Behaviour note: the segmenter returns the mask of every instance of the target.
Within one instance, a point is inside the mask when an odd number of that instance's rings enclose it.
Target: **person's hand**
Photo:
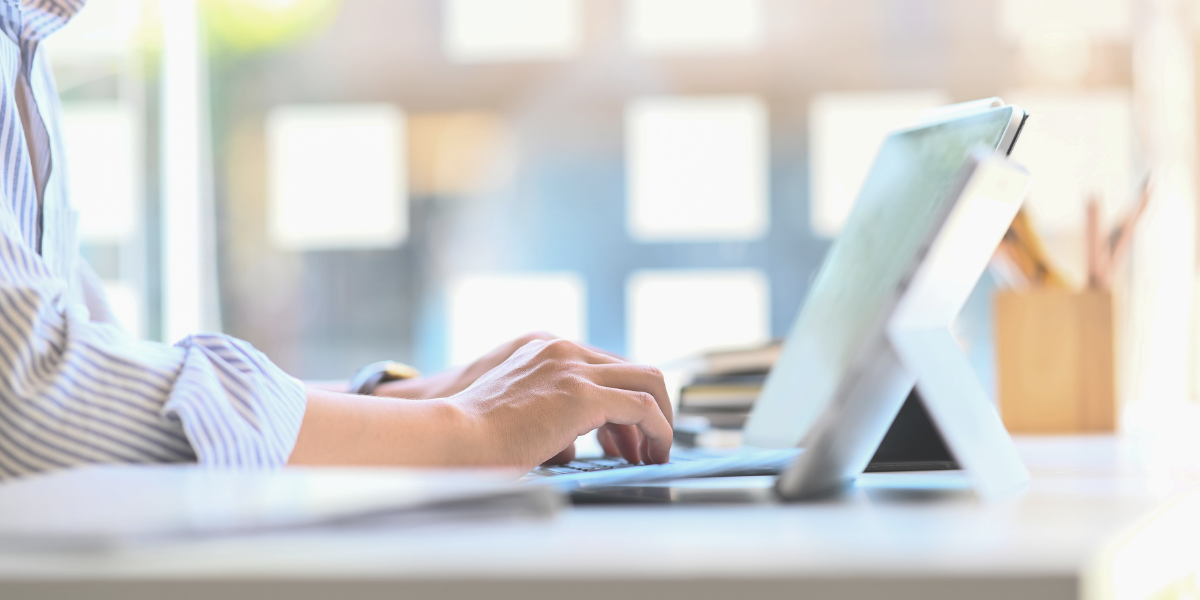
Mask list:
[[[496,348],[469,364],[415,379],[387,382],[378,386],[373,395],[399,398],[416,399],[447,398],[466,389],[482,375],[505,361],[517,350],[531,341],[537,340],[548,341],[556,338],[547,332],[533,332],[512,340]]]
[[[598,428],[603,428],[598,435],[607,452],[632,462],[663,463],[669,460],[672,437],[672,411],[661,373],[652,367],[632,364],[602,352],[560,339],[532,339],[514,351],[496,367],[485,372],[472,386],[449,398],[471,424],[478,441],[474,463],[532,466],[550,461],[561,461],[573,459],[575,438]]]

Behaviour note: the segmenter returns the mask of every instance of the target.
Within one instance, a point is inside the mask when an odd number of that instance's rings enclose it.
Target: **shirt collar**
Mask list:
[[[64,25],[83,7],[85,0],[0,0],[0,29],[13,40],[21,44],[40,41]]]

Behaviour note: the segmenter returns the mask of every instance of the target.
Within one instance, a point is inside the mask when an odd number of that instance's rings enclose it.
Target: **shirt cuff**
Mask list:
[[[307,394],[305,387],[300,381],[286,374],[249,343],[219,334],[195,334],[175,344],[186,351],[181,370],[170,395],[162,410],[163,416],[180,422],[200,465],[257,468],[276,468],[285,465],[294,446],[305,411]]]

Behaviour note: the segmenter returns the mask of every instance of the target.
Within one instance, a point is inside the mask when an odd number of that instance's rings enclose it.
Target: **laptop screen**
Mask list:
[[[829,405],[861,349],[880,328],[895,302],[903,278],[909,274],[943,204],[950,200],[961,169],[973,150],[981,146],[997,148],[1012,120],[1014,107],[1000,107],[970,116],[898,132],[888,137],[876,158],[844,228],[828,252],[745,428],[746,445],[768,448],[796,447]]]

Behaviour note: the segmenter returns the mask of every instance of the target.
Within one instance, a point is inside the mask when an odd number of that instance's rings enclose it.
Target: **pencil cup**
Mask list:
[[[999,293],[995,296],[994,313],[999,409],[1004,423],[1011,433],[1081,433],[1114,431],[1116,419],[1112,297],[1109,291],[1086,290],[1081,292],[1044,289]]]

